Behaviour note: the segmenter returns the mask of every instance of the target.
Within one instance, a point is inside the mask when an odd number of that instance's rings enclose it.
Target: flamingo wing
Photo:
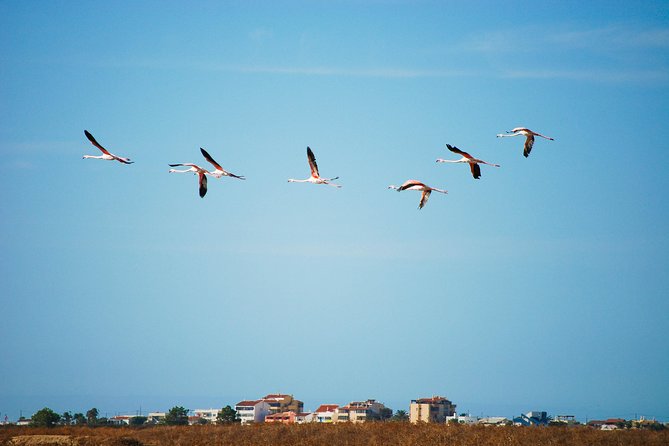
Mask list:
[[[461,150],[454,146],[447,144],[447,148],[452,152],[459,154],[468,159],[470,159],[473,157],[467,153]]]
[[[213,166],[219,170],[223,170],[221,166],[215,161],[205,149],[201,148],[200,149],[202,154],[208,162],[212,164]]]
[[[112,156],[105,148],[98,143],[91,133],[90,133],[86,130],[84,130],[85,135],[93,145],[103,152],[105,154]]]
[[[206,195],[207,191],[207,180],[206,175],[202,172],[198,172],[199,180],[199,196],[202,198]]]
[[[428,200],[431,193],[431,190],[429,189],[424,189],[421,195],[421,198],[419,204],[419,209],[421,209],[424,207]]]
[[[469,163],[471,172],[474,178],[475,179],[479,179],[481,175],[481,172],[479,164],[475,163]]]
[[[532,149],[535,139],[533,134],[528,134],[524,145],[524,151],[523,153],[525,157],[528,157]]]
[[[308,160],[311,171],[311,175],[315,178],[319,178],[318,166],[317,165],[316,161],[315,156],[310,147],[307,147],[307,152]]]

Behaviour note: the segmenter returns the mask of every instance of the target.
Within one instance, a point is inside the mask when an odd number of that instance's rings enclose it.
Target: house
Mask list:
[[[111,424],[117,426],[129,425],[130,423],[130,419],[134,417],[134,415],[118,415],[116,416],[110,417],[108,420],[109,424]]]
[[[203,418],[199,416],[191,415],[192,416],[188,416],[188,425],[197,425],[208,424],[209,422]]]
[[[314,419],[314,413],[304,412],[302,413],[297,413],[295,417],[295,422],[298,424],[308,423],[313,421]]]
[[[16,423],[17,426],[28,426],[33,421],[30,419],[28,419],[24,417],[21,417]]]
[[[556,424],[558,423],[562,423],[570,426],[574,425],[579,424],[574,415],[558,415],[551,421]]]
[[[287,412],[291,411],[297,413],[303,413],[303,402],[295,399],[292,395],[280,394],[269,394],[261,399],[269,404],[269,410],[271,414],[274,414],[282,412]]]
[[[275,423],[294,424],[296,421],[296,413],[292,411],[284,412],[270,414],[265,417],[265,423]]]
[[[479,419],[477,424],[481,425],[490,426],[503,426],[508,424],[511,422],[505,417],[487,417]]]
[[[454,423],[465,424],[470,425],[478,423],[479,419],[478,417],[471,416],[471,414],[462,414],[458,415],[457,413],[452,416],[446,416],[446,423]]]
[[[348,421],[354,423],[372,420],[379,420],[384,418],[386,412],[391,411],[382,404],[373,399],[369,399],[365,401],[352,402],[345,406],[339,407],[336,411],[337,415],[336,420],[338,422],[344,422]]]
[[[435,423],[441,423],[445,422],[447,417],[455,415],[456,406],[449,400],[443,397],[438,396],[434,396],[431,398],[423,398],[411,401],[409,418],[412,423],[422,422]]]
[[[587,424],[587,426],[603,430],[614,430],[625,425],[626,420],[618,418],[611,418],[606,420],[590,420]]]
[[[196,420],[196,424],[202,420],[206,420],[206,422],[214,424],[216,423],[217,417],[220,409],[211,408],[209,409],[197,409],[193,410],[193,415],[201,420]]]
[[[533,411],[523,414],[513,419],[513,424],[517,426],[546,426],[550,421],[548,417],[547,412],[543,411]]]
[[[313,421],[321,423],[331,423],[335,421],[337,413],[337,409],[340,407],[336,404],[321,404],[314,412]]]
[[[258,423],[264,422],[266,416],[270,414],[270,406],[268,402],[263,399],[259,400],[249,400],[241,401],[235,405],[235,409],[241,421],[241,424]]]
[[[157,424],[163,421],[165,418],[166,413],[164,412],[149,412],[146,423],[149,424]]]

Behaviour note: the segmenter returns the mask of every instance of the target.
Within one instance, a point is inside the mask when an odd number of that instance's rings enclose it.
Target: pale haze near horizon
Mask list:
[[[0,415],[15,419],[47,406],[60,413],[98,408],[102,415],[170,409],[219,407],[277,392],[294,394],[311,411],[321,404],[375,398],[395,410],[407,410],[411,399],[441,394],[471,414],[512,416],[535,409],[586,418],[647,416],[669,421],[668,280],[668,176],[663,170],[669,161],[669,7],[668,3],[352,1],[330,2],[27,2],[0,2],[0,198],[1,300]],[[207,197],[199,199],[195,177],[168,173],[168,163],[193,162],[208,167],[198,148],[203,147],[225,168],[248,179],[210,178]],[[435,164],[435,158],[458,158],[444,148],[447,142],[501,167],[482,166],[482,178],[474,181],[466,165]],[[285,181],[309,176],[305,147],[313,148],[323,177],[340,176],[341,189]],[[413,177],[450,193],[432,195],[424,210],[417,210],[419,193],[387,190]],[[520,125],[556,138],[554,142],[538,138],[528,159],[522,156],[522,139],[494,137]],[[131,158],[136,164],[81,159],[83,154],[100,155],[82,134],[85,128],[113,153]]]

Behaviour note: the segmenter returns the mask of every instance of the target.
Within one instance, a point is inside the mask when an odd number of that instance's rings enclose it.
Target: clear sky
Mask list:
[[[669,4],[665,1],[517,2],[477,1],[83,2],[0,1],[0,416],[15,419],[47,406],[60,413],[97,407],[102,414],[221,406],[275,392],[292,393],[312,411],[320,404],[375,398],[394,409],[408,409],[410,399],[442,394],[473,415],[516,415],[534,409],[586,418],[647,416],[669,421],[669,200]],[[207,197],[199,198],[195,176],[168,173],[168,163],[194,162],[207,166],[198,149],[204,146],[223,167],[248,179],[210,178]],[[482,179],[474,181],[465,165],[435,164],[435,158],[457,158],[444,148],[447,142],[501,167],[482,166]],[[285,181],[309,176],[305,147],[313,148],[323,177],[340,176],[341,189]],[[555,138],[555,142],[538,138],[529,159],[522,156],[522,139],[494,136],[521,125]],[[450,193],[433,195],[425,208],[418,211],[419,192],[386,189],[414,178]],[[134,165],[81,158],[101,154],[83,135],[86,128],[111,152],[134,159]]]

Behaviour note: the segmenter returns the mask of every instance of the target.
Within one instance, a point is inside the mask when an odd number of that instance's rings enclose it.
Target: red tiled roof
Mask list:
[[[254,406],[262,400],[245,400],[236,404],[236,406]]]
[[[336,404],[322,404],[314,411],[317,412],[332,412],[340,406]]]

